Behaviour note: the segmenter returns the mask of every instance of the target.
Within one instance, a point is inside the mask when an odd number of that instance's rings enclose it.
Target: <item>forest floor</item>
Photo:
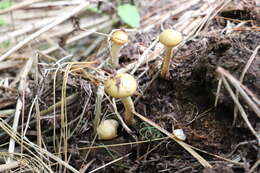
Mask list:
[[[259,1],[239,0],[187,0],[99,1],[58,1],[30,0],[26,1],[12,1],[12,5],[0,8],[0,168],[0,172],[105,172],[141,172],[145,173],[162,172],[193,173],[197,172],[210,173],[256,173],[260,171],[260,120],[260,6]],[[119,117],[125,110],[119,99],[112,99],[102,89],[104,82],[108,77],[121,72],[132,73],[138,82],[138,89],[133,98],[135,106],[135,125],[127,125]],[[163,30],[169,28],[177,30],[183,34],[183,41],[173,51],[169,73],[166,78],[161,78],[159,73],[165,52],[164,46],[158,42],[158,36]],[[130,40],[121,50],[119,67],[114,70],[104,68],[104,63],[110,56],[110,37],[113,30],[120,28],[127,32]],[[119,125],[116,138],[109,140],[99,140],[96,134],[95,125],[98,114],[103,119],[119,119]],[[116,10],[120,2],[132,4],[138,8],[140,15],[140,26],[132,29],[118,17]],[[182,129],[186,137],[184,141],[177,139],[172,132],[176,129]]]

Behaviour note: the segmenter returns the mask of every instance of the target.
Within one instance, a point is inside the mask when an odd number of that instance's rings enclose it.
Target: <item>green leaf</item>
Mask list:
[[[92,12],[100,14],[101,13],[103,12],[99,9],[95,7],[91,7],[86,10],[88,10]]]
[[[2,25],[6,25],[7,23],[5,20],[0,18],[0,27]]]
[[[2,0],[4,1],[0,1],[0,9],[5,9],[11,7],[13,3],[9,0]]]
[[[121,19],[121,20],[127,24],[132,27],[139,27],[140,25],[140,17],[137,7],[133,5],[129,4],[124,4],[117,7],[117,13]]]

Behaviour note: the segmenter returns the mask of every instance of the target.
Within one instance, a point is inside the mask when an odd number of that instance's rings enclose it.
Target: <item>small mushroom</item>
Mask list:
[[[185,141],[186,140],[186,136],[183,130],[181,129],[177,129],[173,130],[173,133],[176,138],[182,141]]]
[[[105,82],[105,89],[106,93],[115,98],[120,98],[123,104],[125,109],[124,116],[125,122],[129,125],[131,125],[135,123],[135,121],[133,117],[134,115],[133,116],[134,109],[135,111],[133,100],[132,102],[131,96],[136,92],[137,86],[137,82],[133,76],[129,74],[125,73],[120,73],[118,74],[117,74],[113,77],[109,79]]]
[[[117,137],[117,129],[119,125],[119,124],[116,120],[112,119],[110,119],[102,121],[98,127],[97,126],[97,131],[98,139],[103,140],[110,140],[116,137]]]
[[[108,62],[113,68],[114,68],[118,67],[119,63],[119,54],[122,47],[122,46],[128,42],[128,37],[127,33],[123,30],[117,30],[113,32],[111,36],[111,43],[112,41],[111,50],[111,56]]]
[[[160,75],[161,75],[162,78],[166,78],[166,76],[169,70],[170,61],[172,48],[178,45],[182,40],[182,34],[180,32],[170,29],[166,29],[161,33],[159,37],[159,41],[165,46],[166,50],[166,54],[163,60],[161,71]]]

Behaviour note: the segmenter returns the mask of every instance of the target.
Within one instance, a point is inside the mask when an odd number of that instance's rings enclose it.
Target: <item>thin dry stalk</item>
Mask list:
[[[33,62],[33,57],[31,57],[27,62],[24,67],[21,73],[19,88],[19,91],[24,94],[25,90],[27,86],[27,84],[26,79],[29,72],[32,66]],[[17,101],[15,114],[12,128],[15,134],[17,131],[17,130],[19,122],[21,112],[23,107],[23,103],[21,98],[19,97]],[[15,145],[15,140],[12,138],[10,138],[9,149],[8,151],[11,153],[15,152],[14,151]],[[10,157],[7,162],[8,163],[10,163],[11,159]]]
[[[226,79],[227,75],[226,77],[227,72],[225,72],[225,70],[223,68],[219,67],[218,66],[217,71],[220,74],[223,81],[224,85],[232,98],[234,102],[238,108],[238,110],[239,110],[242,117],[246,123],[252,133],[256,138],[258,142],[259,146],[260,144],[260,137],[254,129],[248,119],[248,117],[245,111],[237,98],[235,94],[232,90],[231,87]],[[235,87],[238,85],[234,85]],[[229,77],[228,79],[230,79]]]
[[[257,53],[260,48],[260,45],[258,45],[249,59],[246,65],[243,70],[239,79],[239,82],[242,84],[244,77],[246,73],[257,56]],[[237,115],[237,108],[235,105],[234,110],[234,122],[235,122]],[[236,88],[236,96],[238,100],[239,98],[239,92]]]
[[[102,166],[91,171],[88,173],[93,173],[97,171],[110,165],[123,159],[129,156],[131,154],[127,154],[127,155],[120,157],[114,160],[103,165]]]

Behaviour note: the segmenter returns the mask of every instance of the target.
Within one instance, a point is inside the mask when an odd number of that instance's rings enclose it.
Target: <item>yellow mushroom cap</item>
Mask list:
[[[117,30],[113,32],[111,38],[111,39],[114,43],[118,45],[122,45],[128,42],[128,35],[125,31],[121,30]]]
[[[179,32],[171,29],[167,29],[165,30],[160,34],[159,39],[160,42],[167,47],[173,47],[179,44],[182,40],[182,34]]]
[[[109,140],[114,138],[117,137],[117,129],[119,125],[119,124],[116,120],[112,119],[107,119],[109,120],[105,120],[102,122],[100,124],[97,128],[97,134],[99,139],[102,140]]]
[[[105,91],[111,96],[115,98],[124,98],[132,95],[136,92],[137,86],[137,82],[133,76],[129,74],[125,73],[120,73],[109,79],[105,82]]]

